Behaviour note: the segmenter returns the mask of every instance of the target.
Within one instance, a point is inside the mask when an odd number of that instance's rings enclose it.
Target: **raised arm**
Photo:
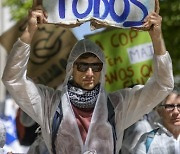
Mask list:
[[[43,10],[40,10],[40,6],[37,10],[33,10],[29,12],[29,17],[27,26],[21,37],[17,41],[13,46],[12,50],[8,56],[7,62],[5,67],[3,75],[2,80],[7,89],[18,105],[35,120],[39,123],[42,123],[42,119],[44,111],[44,106],[48,104],[43,102],[48,99],[43,98],[46,96],[45,91],[46,90],[44,90],[35,84],[32,80],[27,77],[27,65],[29,60],[30,52],[30,44],[32,40],[33,36],[36,31],[38,27],[38,23],[40,24],[46,22],[45,15]]]
[[[119,124],[121,127],[122,125],[126,128],[133,124],[135,122],[139,119],[145,114],[149,112],[156,106],[173,90],[174,84],[172,65],[171,57],[170,56],[166,49],[163,38],[161,28],[162,17],[157,14],[158,13],[153,12],[145,18],[145,21],[143,26],[147,29],[150,28],[149,33],[152,40],[154,50],[153,63],[153,74],[150,78],[146,83],[145,85],[138,85],[134,87],[131,89],[127,88],[126,90],[115,93],[117,97],[110,96],[112,101],[118,102],[117,111],[122,110],[117,117],[117,121],[122,121],[122,114],[125,119],[123,124]]]
[[[146,17],[144,21],[144,25],[142,25],[146,28],[150,27],[149,33],[152,40],[154,50],[154,54],[159,55],[164,55],[166,53],[166,49],[163,38],[162,34],[161,25],[162,21],[162,17],[158,14],[154,12],[152,13]]]

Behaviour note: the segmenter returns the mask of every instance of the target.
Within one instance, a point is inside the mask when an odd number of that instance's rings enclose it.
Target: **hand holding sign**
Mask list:
[[[145,18],[145,22],[143,26],[146,27],[150,27],[149,33],[151,37],[153,44],[154,49],[154,53],[157,55],[162,55],[166,53],[166,49],[163,38],[162,34],[161,25],[162,21],[162,17],[156,13],[154,12],[152,13]]]
[[[162,17],[156,13],[154,12],[152,13],[145,18],[144,22],[143,27],[150,29],[149,31],[150,35],[151,36],[155,38],[157,38],[161,33],[161,27]]]
[[[29,12],[28,20],[28,24],[26,28],[26,29],[22,35],[20,39],[24,42],[30,44],[34,35],[34,34],[36,31],[38,27],[38,23],[39,24],[47,23],[47,15],[45,11],[44,10],[40,4],[39,6],[37,6],[31,10]]]

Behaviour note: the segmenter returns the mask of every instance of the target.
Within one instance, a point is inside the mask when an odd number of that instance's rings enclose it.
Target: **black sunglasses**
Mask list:
[[[91,68],[93,72],[100,72],[102,70],[103,64],[104,63],[90,63],[80,62],[76,62],[73,64],[77,65],[77,70],[81,72],[85,72],[90,68]]]
[[[173,111],[175,108],[176,106],[179,112],[180,110],[180,104],[162,104],[164,105],[159,105],[163,107],[168,111]]]

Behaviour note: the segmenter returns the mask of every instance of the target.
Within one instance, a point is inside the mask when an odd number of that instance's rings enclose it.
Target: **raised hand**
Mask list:
[[[147,16],[144,21],[143,27],[148,28],[149,28],[149,33],[151,37],[152,38],[159,37],[161,34],[161,27],[162,17],[158,14],[155,12],[153,12]]]
[[[162,55],[166,53],[166,49],[163,38],[162,31],[161,26],[162,28],[162,18],[158,13],[154,12],[153,12],[147,16],[144,21],[143,27],[147,28],[148,30],[149,28],[149,33],[151,37],[153,45],[154,51],[155,54],[158,55]]]
[[[28,22],[27,26],[25,30],[20,38],[22,41],[28,44],[30,44],[34,35],[34,33],[35,33],[37,29],[39,24],[42,24],[47,23],[47,14],[46,12],[40,4],[39,6],[35,6],[37,7],[31,9],[29,12],[28,18]]]

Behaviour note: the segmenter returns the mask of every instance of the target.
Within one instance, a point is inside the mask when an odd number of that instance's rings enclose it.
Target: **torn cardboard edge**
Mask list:
[[[78,19],[77,19],[75,23],[52,23],[58,25],[59,25],[65,28],[74,28],[79,26],[85,23],[86,22],[90,22],[90,28],[91,30],[95,30],[97,29],[110,27],[119,28],[126,28],[124,27],[119,27],[117,23],[117,25],[111,24],[109,21],[108,23],[104,21],[101,21],[97,19],[93,18],[92,18],[88,20],[83,21],[85,20],[82,21]],[[127,27],[128,29],[131,28],[136,30],[140,30],[147,31],[151,29],[151,27],[146,28],[141,26],[136,26],[138,27]],[[159,0],[154,0],[155,2],[155,6],[154,11],[159,14],[160,7],[159,6]],[[42,0],[34,0],[34,2],[33,6],[37,5],[42,4]],[[50,24],[52,24],[51,22]]]

